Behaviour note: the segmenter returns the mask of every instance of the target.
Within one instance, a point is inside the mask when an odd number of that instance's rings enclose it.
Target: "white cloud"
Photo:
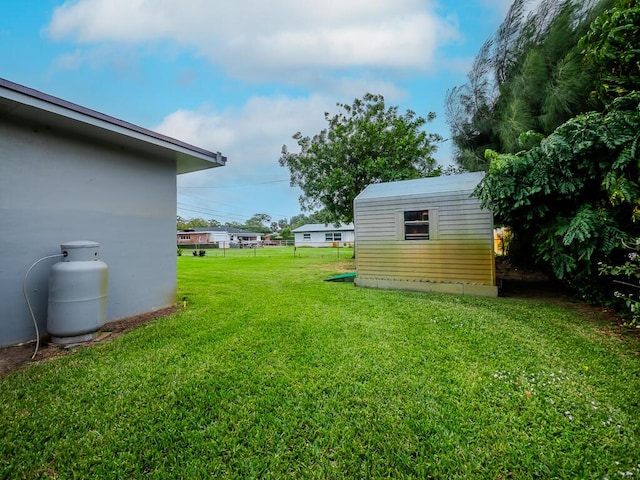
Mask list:
[[[154,128],[158,132],[213,151],[220,151],[231,159],[225,169],[225,175],[246,179],[252,176],[263,177],[268,169],[274,167],[280,176],[288,172],[279,167],[277,163],[283,143],[287,144],[291,151],[298,148],[291,136],[299,131],[304,135],[313,136],[328,125],[323,114],[327,112],[331,115],[340,111],[334,94],[321,94],[317,93],[304,97],[294,98],[282,95],[273,97],[259,96],[250,97],[241,107],[229,107],[217,112],[206,107],[195,110],[178,110],[166,116],[161,123]],[[390,85],[379,84],[380,89],[371,93],[382,93],[388,106],[404,94]],[[343,102],[351,103],[353,98],[349,91],[359,89],[362,85],[358,81],[348,82],[342,88],[345,93]],[[365,92],[359,90],[356,97],[361,97]]]
[[[60,56],[55,60],[53,67],[56,70],[72,70],[76,68],[85,61],[85,59],[80,49],[76,48],[73,52],[67,53]]]
[[[114,49],[107,46],[100,46],[95,48],[77,48],[70,52],[61,55],[54,59],[51,65],[51,70],[56,71],[75,70],[84,65],[88,65],[92,68],[97,69],[102,68],[106,66],[112,70],[122,74],[126,74],[132,72],[137,66],[138,60],[133,51],[126,49]]]
[[[327,83],[327,91],[336,92],[332,94],[337,95],[341,98],[345,98],[349,102],[353,99],[362,97],[366,93],[380,94],[383,95],[387,103],[394,104],[406,98],[407,92],[399,88],[395,85],[380,78],[375,78],[367,75],[363,75],[359,77],[343,77]]]
[[[71,53],[59,58],[53,68],[72,69],[84,64],[96,68],[111,68],[126,72],[143,64],[136,56],[151,53],[173,56],[185,51],[209,60],[229,83],[231,75],[247,84],[278,85],[273,91],[286,92],[288,87],[296,85],[296,92],[316,92],[305,96],[251,96],[238,106],[177,110],[166,116],[156,128],[160,132],[204,148],[221,152],[230,159],[226,166],[179,177],[179,202],[202,206],[233,205],[235,210],[244,209],[248,217],[258,210],[277,216],[297,210],[299,191],[289,188],[288,182],[269,184],[269,191],[258,184],[289,178],[289,172],[277,164],[283,142],[293,150],[298,148],[291,136],[298,131],[312,136],[326,126],[323,112],[336,112],[336,101],[350,102],[368,92],[384,95],[389,105],[396,105],[407,99],[406,80],[435,70],[435,59],[439,58],[438,71],[445,70],[452,60],[436,53],[439,48],[460,38],[455,17],[441,18],[430,0],[249,0],[241,2],[225,0],[70,0],[55,9],[46,33],[54,40],[71,42]],[[175,81],[187,87],[197,72],[182,69]],[[244,101],[226,97],[223,89],[215,94],[220,102]],[[230,91],[236,92],[247,86],[238,81]],[[235,186],[256,184],[248,189]],[[189,190],[185,187],[208,187]]]
[[[189,143],[202,145],[204,148],[208,148],[214,150],[226,149],[229,145],[233,145],[234,141],[235,133],[232,128],[226,126],[228,119],[223,119],[222,115],[214,113],[208,113],[205,111],[197,111],[179,110],[167,116],[154,130]]]
[[[297,147],[291,136],[299,130],[306,135],[314,135],[327,125],[322,112],[335,110],[335,101],[319,95],[301,98],[279,97],[251,97],[241,108],[228,108],[223,111],[212,111],[205,108],[193,111],[181,110],[168,115],[154,130],[213,151],[221,151],[228,159],[227,165],[223,167],[178,177],[179,209],[188,204],[190,208],[203,209],[200,216],[226,221],[240,219],[226,216],[229,211],[240,212],[247,218],[259,211],[280,218],[298,213],[298,190],[290,188],[288,183],[289,173],[287,169],[279,166],[278,161],[284,142],[294,151]],[[198,216],[198,212],[183,211],[185,216]],[[286,180],[275,183],[264,183],[278,180]]]
[[[225,176],[236,176],[245,180],[264,176],[266,171],[277,171],[280,177],[287,172],[279,167],[277,162],[282,144],[287,142],[297,130],[312,136],[327,125],[322,112],[335,110],[335,102],[326,97],[316,95],[298,99],[287,97],[252,97],[240,108],[230,108],[219,112],[211,111],[205,108],[193,111],[181,110],[171,113],[155,129],[156,131],[211,150],[220,151],[230,159],[225,169]]]
[[[425,69],[432,67],[434,53],[439,46],[458,37],[457,24],[436,15],[429,2],[422,0],[310,0],[302,2],[298,0],[247,0],[243,2],[196,0],[78,0],[66,2],[55,10],[46,32],[55,40],[70,39],[80,44],[93,45],[111,42],[136,45],[150,42],[167,41],[192,49],[233,74],[249,80],[254,75],[274,77],[287,77],[293,72],[320,67],[332,69],[362,68]]]

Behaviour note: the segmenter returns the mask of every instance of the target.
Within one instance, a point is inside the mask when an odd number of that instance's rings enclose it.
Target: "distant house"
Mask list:
[[[492,212],[481,208],[480,201],[470,195],[482,178],[483,173],[464,174],[377,184],[370,185],[357,196],[354,202],[356,245],[356,285],[377,288],[432,291],[491,296],[497,295]]]
[[[108,266],[108,293],[106,318],[108,322],[175,305],[176,299],[175,226],[176,204],[176,175],[224,165],[227,159],[223,156],[0,78],[0,217],[2,221],[0,248],[5,254],[0,267],[0,347],[36,339],[35,332],[22,291],[25,274],[33,263],[42,258],[61,253],[60,245],[72,241],[88,240],[100,243],[99,256]],[[31,272],[26,286],[40,332],[46,335],[49,269],[59,259],[53,258],[39,263]]]
[[[307,224],[293,230],[295,242],[295,246],[323,247],[352,246],[354,242],[354,226],[352,223],[339,226],[335,224]]]
[[[202,227],[182,230],[177,233],[177,246],[183,246],[198,247],[235,248],[254,247],[262,244],[262,234],[260,233],[247,231],[231,227]]]

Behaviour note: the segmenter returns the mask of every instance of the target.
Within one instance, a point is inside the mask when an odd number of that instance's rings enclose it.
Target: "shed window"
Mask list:
[[[190,235],[180,235],[180,239],[183,240],[190,240]]]
[[[404,211],[404,240],[429,240],[429,210],[418,210],[414,211]]]
[[[311,234],[309,233],[303,233],[303,240],[311,240]]]

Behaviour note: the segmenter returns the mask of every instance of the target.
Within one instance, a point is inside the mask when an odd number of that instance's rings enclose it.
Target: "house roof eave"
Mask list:
[[[0,77],[0,115],[32,122],[58,130],[62,130],[127,148],[142,150],[160,158],[168,158],[175,161],[177,175],[215,167],[224,166],[227,160],[220,152],[212,152],[133,124],[4,79]]]

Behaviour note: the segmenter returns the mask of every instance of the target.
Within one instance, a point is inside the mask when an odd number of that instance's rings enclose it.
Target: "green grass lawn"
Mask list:
[[[213,251],[200,258],[187,255],[178,258],[179,299],[187,298],[187,307],[172,315],[152,322],[113,340],[0,377],[0,478],[8,478],[364,478],[616,478],[640,476],[640,342],[595,319],[581,317],[577,311],[531,299],[485,298],[362,289],[347,283],[323,282],[330,275],[354,268],[347,249],[307,249],[266,249]]]

